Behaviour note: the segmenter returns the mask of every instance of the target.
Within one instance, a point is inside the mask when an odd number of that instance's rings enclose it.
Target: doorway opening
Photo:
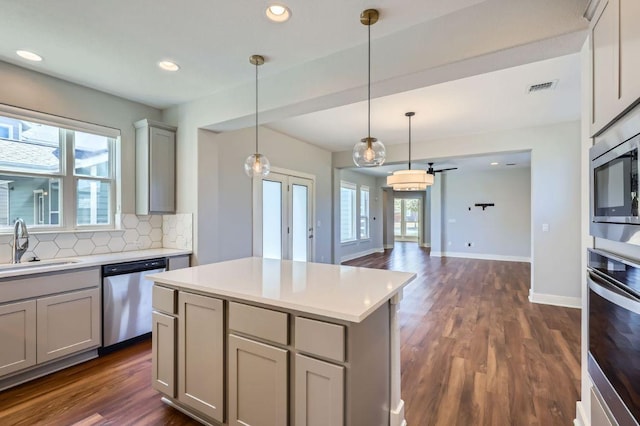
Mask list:
[[[400,242],[419,242],[422,228],[422,199],[417,197],[415,198],[394,198],[394,240]]]

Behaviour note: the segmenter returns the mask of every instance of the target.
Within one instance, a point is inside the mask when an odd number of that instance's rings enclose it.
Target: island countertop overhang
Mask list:
[[[155,274],[147,276],[153,281],[182,290],[189,290],[213,296],[231,298],[287,310],[294,310],[333,319],[357,323],[361,322],[379,307],[397,294],[416,277],[415,273],[400,272],[347,266],[252,257],[209,264]]]

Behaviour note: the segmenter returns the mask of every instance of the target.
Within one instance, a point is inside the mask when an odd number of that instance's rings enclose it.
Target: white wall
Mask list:
[[[378,185],[377,179],[373,176],[350,170],[340,170],[340,177],[337,183],[337,188],[334,199],[334,203],[340,205],[340,180],[356,184],[358,193],[357,198],[356,212],[359,213],[360,209],[360,198],[359,194],[360,188],[362,185],[369,187],[370,209],[370,238],[346,243],[341,243],[339,238],[336,239],[335,249],[336,257],[340,262],[383,250],[382,235],[383,222],[382,203],[382,190]],[[340,219],[339,216],[335,218],[336,227],[340,228]],[[359,221],[356,219],[356,226],[359,231]]]
[[[581,230],[580,226],[581,176],[581,139],[579,122],[568,122],[548,126],[474,135],[424,142],[412,142],[412,156],[417,159],[439,159],[451,157],[477,155],[495,152],[531,151],[531,171],[532,271],[531,298],[535,301],[562,304],[579,307],[581,303]],[[407,146],[401,144],[387,146],[387,162],[405,162]],[[333,165],[338,168],[351,166],[351,151],[333,153]],[[434,241],[440,239],[435,226],[432,226],[432,249],[435,250]],[[435,203],[440,194],[436,184],[432,189],[432,202]],[[542,232],[542,224],[549,224],[549,232]],[[433,223],[439,223],[439,219],[435,213],[432,218]]]
[[[453,171],[437,175],[436,178],[442,181],[443,192],[441,206],[432,204],[432,209],[442,208],[442,240],[444,241],[443,254],[495,259],[529,261],[531,250],[531,188],[530,169],[527,167],[473,172]],[[475,203],[495,203],[494,207],[475,207]]]
[[[243,165],[245,160],[255,149],[255,128],[217,134],[203,130],[198,130],[197,169],[197,214],[199,224],[197,230],[197,245],[194,241],[194,251],[199,264],[252,256],[252,182],[244,173]],[[266,128],[260,127],[260,152],[266,155],[271,162],[271,166],[310,174],[316,176],[315,199],[316,203],[315,262],[331,262],[332,237],[331,154],[325,150]]]
[[[137,120],[145,118],[160,120],[162,115],[159,110],[98,91],[6,63],[0,61],[0,103],[95,124],[121,130],[121,180],[122,184],[121,209],[122,213],[135,213],[135,186],[129,183],[135,182],[135,130],[132,124]]]

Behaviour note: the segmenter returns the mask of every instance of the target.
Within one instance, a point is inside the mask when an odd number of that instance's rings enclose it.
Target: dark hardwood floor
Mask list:
[[[351,265],[418,272],[418,278],[406,288],[400,311],[402,342],[402,395],[406,405],[405,415],[409,426],[436,425],[572,425],[580,388],[580,310],[528,303],[530,264],[522,263],[429,257],[428,252],[410,243],[403,243],[394,249],[347,262]],[[120,351],[0,393],[0,425],[192,425],[194,421],[161,403],[159,396],[150,386],[150,341]]]
[[[394,249],[346,263],[352,265],[417,272],[418,278],[405,289],[400,311],[402,346],[402,395],[406,405],[405,417],[409,425],[571,425],[575,416],[576,402],[580,397],[580,310],[529,303],[528,298],[530,283],[530,265],[526,263],[431,257],[415,243],[396,244]]]

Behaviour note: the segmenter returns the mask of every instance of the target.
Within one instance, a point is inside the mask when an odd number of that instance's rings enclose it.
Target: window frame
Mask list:
[[[359,197],[358,222],[359,225],[358,230],[358,238],[361,240],[368,240],[371,238],[370,233],[370,188],[365,185],[360,185],[360,188],[358,192]],[[367,193],[366,202],[366,215],[363,215],[363,193]],[[366,234],[362,236],[362,219],[366,217]]]
[[[0,174],[13,176],[32,177],[51,179],[58,179],[60,183],[59,221],[59,225],[44,225],[32,224],[28,225],[31,233],[48,232],[66,232],[115,229],[115,217],[117,209],[118,179],[116,175],[119,147],[121,139],[121,130],[62,117],[0,104],[0,115],[10,118],[48,125],[60,129],[61,134],[60,139],[61,162],[59,172],[53,173],[30,173],[8,169],[0,169]],[[108,138],[109,162],[109,177],[76,175],[74,153],[75,149],[74,132],[87,133]],[[80,179],[109,183],[108,212],[108,224],[78,224],[77,203],[78,182]],[[0,225],[0,234],[12,233],[13,223],[6,226]]]
[[[340,184],[340,240],[341,244],[347,244],[352,243],[358,241],[357,216],[358,216],[357,205],[357,185],[353,183],[345,181],[341,181]],[[342,198],[342,194],[343,188],[347,190],[352,191],[351,214],[350,223],[352,238],[346,239],[343,237],[342,230],[343,219]]]

